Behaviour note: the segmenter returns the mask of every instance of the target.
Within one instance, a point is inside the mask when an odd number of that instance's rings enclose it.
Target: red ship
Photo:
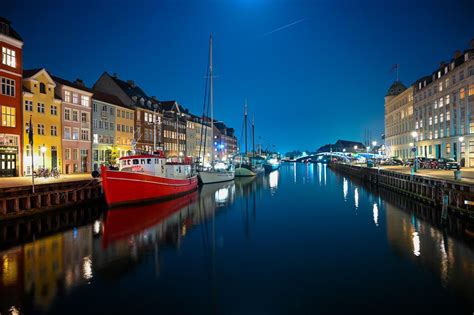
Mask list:
[[[119,170],[110,170],[103,166],[101,170],[102,178],[102,184],[106,201],[109,207],[126,204],[155,200],[165,199],[186,194],[197,189],[198,183],[197,175],[193,174],[192,163],[191,159],[166,159],[163,153],[160,151],[154,154],[138,155],[119,158]]]

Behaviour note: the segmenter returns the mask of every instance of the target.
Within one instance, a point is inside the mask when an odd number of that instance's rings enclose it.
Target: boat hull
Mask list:
[[[198,180],[196,175],[187,179],[173,179],[162,177],[154,176],[136,172],[128,172],[108,170],[104,168],[102,171],[102,184],[106,201],[109,207],[153,200],[166,199],[186,194],[197,189],[198,185]]]
[[[200,171],[198,174],[199,180],[200,180],[202,184],[207,184],[223,182],[234,180],[235,174],[233,171],[224,171],[220,172],[206,171]]]
[[[264,168],[266,172],[271,172],[276,170],[279,169],[280,165],[281,164],[264,164]]]
[[[244,167],[236,167],[235,172],[235,177],[245,177],[256,176],[256,173],[249,169]]]

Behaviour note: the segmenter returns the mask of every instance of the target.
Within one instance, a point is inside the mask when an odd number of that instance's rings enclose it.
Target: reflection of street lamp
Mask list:
[[[42,154],[43,160],[43,168],[45,168],[45,154],[47,149],[45,145],[43,143],[43,146],[41,146],[40,150]]]
[[[415,131],[414,130],[411,134],[411,135],[413,138],[413,149],[415,157],[414,158],[414,165],[413,167],[415,173],[417,170],[417,153],[416,142],[418,135],[419,134]]]
[[[459,142],[459,155],[458,153],[459,157],[458,162],[461,163],[462,146],[463,141],[464,143],[464,138],[465,137],[461,136],[458,138]]]
[[[369,153],[370,147],[371,146],[367,146],[366,149],[367,149],[367,153]]]
[[[344,154],[346,151],[345,147],[343,150]]]

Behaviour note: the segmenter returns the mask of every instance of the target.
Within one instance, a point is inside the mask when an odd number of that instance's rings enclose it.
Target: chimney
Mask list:
[[[73,82],[76,84],[80,86],[84,86],[83,87],[85,86],[83,80],[79,78],[75,78],[77,79]]]
[[[134,88],[135,86],[135,84],[133,80],[127,80],[127,84],[131,87]]]
[[[454,59],[456,59],[460,57],[461,55],[461,51],[460,50],[456,50],[454,53]],[[471,44],[472,46],[472,41]]]
[[[113,78],[118,79],[118,74],[114,72],[113,74]]]

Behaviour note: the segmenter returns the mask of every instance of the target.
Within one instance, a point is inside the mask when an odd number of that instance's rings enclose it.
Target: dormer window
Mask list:
[[[44,83],[40,83],[39,90],[40,88],[40,93],[45,94],[46,94],[46,88]]]
[[[441,71],[438,71],[438,78],[442,77],[441,76]]]
[[[5,47],[2,47],[2,63],[13,68],[16,68],[16,54],[15,50],[10,49]]]

